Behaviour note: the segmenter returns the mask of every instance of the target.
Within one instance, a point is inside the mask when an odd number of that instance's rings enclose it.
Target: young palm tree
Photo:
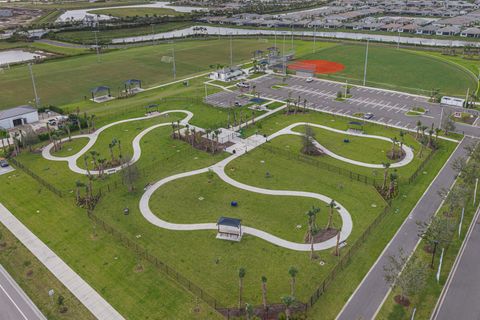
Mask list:
[[[338,209],[338,207],[335,201],[335,200],[332,199],[330,203],[326,206],[329,207],[329,213],[328,222],[326,228],[328,230],[332,228],[333,226],[333,219],[334,209]]]
[[[388,193],[389,197],[391,197],[395,194],[396,188],[396,181],[398,177],[396,173],[394,172],[390,174],[390,184]]]
[[[422,123],[419,119],[416,124],[416,134],[415,138],[418,139],[419,137],[419,133],[421,126],[422,128]]]
[[[94,150],[92,150],[91,152],[90,150],[90,155],[91,155],[94,167],[94,168],[98,168],[97,160],[97,156],[99,156],[99,153]]]
[[[384,168],[384,177],[382,187],[383,190],[385,190],[387,182],[388,172],[389,166],[390,168],[390,164],[389,162],[386,162],[382,163],[382,164]]]
[[[289,274],[291,278],[291,296],[295,296],[295,291],[296,277],[298,273],[298,269],[297,269],[293,266],[291,266],[288,271]]]
[[[286,309],[285,310],[286,320],[290,320],[291,314],[291,305],[292,307],[296,299],[292,296],[282,296],[281,298],[282,302],[285,306]]]
[[[263,307],[266,311],[267,307],[267,278],[264,276],[261,277],[262,285],[262,301]]]
[[[77,180],[76,183],[76,203],[79,204],[80,202],[80,188],[85,187],[85,184],[79,180]]]
[[[245,306],[246,320],[248,320],[252,319],[253,315],[254,315],[254,309],[252,304],[248,303],[246,303]]]
[[[341,230],[342,229],[338,230],[336,242],[335,251],[335,255],[338,256],[339,256],[340,253],[339,252],[340,237],[341,235]]]
[[[238,271],[239,283],[239,309],[241,309],[243,304],[242,302],[243,300],[243,280],[246,274],[246,272],[245,268],[241,267],[240,267]]]
[[[90,173],[88,165],[88,158],[89,158],[87,154],[86,154],[83,156],[85,168],[87,172],[87,176],[90,177]]]

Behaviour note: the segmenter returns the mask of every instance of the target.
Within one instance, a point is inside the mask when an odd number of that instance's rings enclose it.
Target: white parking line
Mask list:
[[[397,121],[399,122],[395,123],[395,126],[398,126],[401,122],[402,121]]]

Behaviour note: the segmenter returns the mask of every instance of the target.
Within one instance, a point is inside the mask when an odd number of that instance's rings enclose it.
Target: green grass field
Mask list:
[[[474,75],[462,69],[445,59],[432,59],[432,55],[418,54],[412,51],[377,45],[369,45],[369,53],[367,75],[367,85],[376,87],[380,87],[426,95],[434,88],[439,88],[442,94],[464,96],[469,88],[474,91],[477,89],[477,82]],[[341,45],[325,49],[313,54],[301,57],[307,59],[317,59],[335,61],[345,65],[345,69],[338,73],[322,76],[331,79],[343,81],[348,80],[352,83],[362,84],[363,80],[366,45]]]
[[[110,9],[99,9],[88,11],[89,13],[94,14],[101,14],[116,17],[122,18],[126,17],[159,16],[176,16],[182,14],[173,9],[165,8],[114,8]]]
[[[172,64],[162,62],[162,56],[172,56],[172,44],[140,47],[126,50],[119,50],[103,54],[98,62],[96,55],[81,56],[38,64],[33,67],[39,95],[43,104],[61,105],[90,98],[90,89],[100,85],[106,85],[111,87],[113,96],[118,95],[119,90],[123,90],[123,81],[134,78],[141,79],[144,87],[152,86],[172,81],[173,77]],[[209,71],[212,63],[228,64],[229,58],[229,40],[194,41],[188,41],[175,43],[176,69],[178,78]],[[32,100],[31,80],[26,66],[19,66],[6,71],[0,75],[1,89],[0,87],[1,103],[0,109],[27,103]],[[240,62],[248,60],[255,49],[265,49],[272,44],[253,40],[234,40],[235,62]]]
[[[160,24],[156,24],[152,26],[146,26],[116,29],[100,30],[97,34],[97,39],[100,44],[109,43],[112,39],[126,37],[138,36],[171,31],[173,30],[185,28],[192,26],[192,22],[188,21],[184,22],[171,22]],[[95,35],[92,31],[66,31],[64,32],[59,32],[54,34],[53,38],[58,40],[86,44],[96,44]]]
[[[101,55],[99,60],[94,54],[75,57],[42,63],[33,67],[36,79],[39,95],[43,104],[63,105],[68,103],[79,102],[90,97],[90,89],[99,85],[109,85],[114,96],[123,88],[123,81],[133,78],[141,79],[145,87],[162,84],[173,80],[172,64],[162,62],[162,57],[171,55],[172,44],[160,44],[153,46],[146,46],[108,52]],[[406,51],[372,45],[370,50],[369,85],[380,86],[419,93],[417,89],[428,90],[434,87],[441,88],[442,94],[463,95],[468,87],[476,90],[476,82],[468,72],[452,63]],[[180,41],[175,44],[177,78],[210,71],[212,63],[229,64],[229,39],[198,41]],[[348,79],[353,82],[362,78],[364,46],[358,45],[336,45],[332,43],[317,43],[318,53],[311,55],[311,41],[294,41],[298,58],[328,59],[344,63],[347,67],[343,72],[329,77],[338,80]],[[22,104],[28,103],[33,100],[30,78],[26,66],[17,66],[0,74],[0,81],[3,85],[0,89],[2,98],[0,109]],[[265,49],[273,44],[273,39],[235,39],[233,43],[235,63],[245,62],[250,59],[253,51],[257,49]]]

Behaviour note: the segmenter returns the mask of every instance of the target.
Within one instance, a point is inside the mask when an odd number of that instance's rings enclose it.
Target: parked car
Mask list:
[[[9,166],[9,164],[7,160],[5,159],[0,159],[0,167],[4,168]]]
[[[240,88],[248,88],[251,86],[247,83],[241,82],[239,83],[237,83],[236,86]]]
[[[306,80],[307,83],[309,83],[313,82],[313,78],[312,77],[308,77]]]
[[[373,113],[368,113],[364,114],[363,118],[369,120],[367,119],[372,119],[374,117]]]

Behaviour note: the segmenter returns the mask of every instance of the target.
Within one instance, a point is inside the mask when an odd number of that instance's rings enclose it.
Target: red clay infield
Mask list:
[[[345,67],[343,64],[326,60],[299,60],[289,65],[288,68],[294,70],[298,70],[313,71],[318,74],[327,74],[339,72],[345,69]]]

